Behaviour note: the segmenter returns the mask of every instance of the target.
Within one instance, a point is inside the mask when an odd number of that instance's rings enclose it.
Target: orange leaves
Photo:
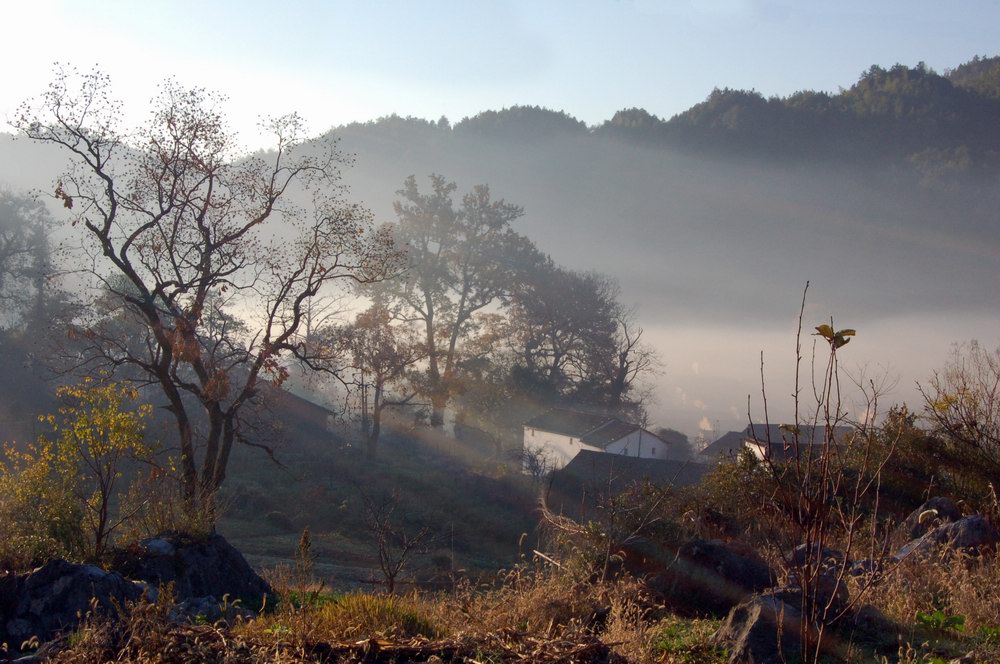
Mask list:
[[[58,181],[54,194],[55,197],[63,201],[63,206],[68,209],[73,209],[73,198],[64,190],[62,180]]]
[[[230,388],[230,380],[226,371],[215,371],[202,389],[202,397],[207,400],[214,401],[220,401],[224,399],[228,396]]]

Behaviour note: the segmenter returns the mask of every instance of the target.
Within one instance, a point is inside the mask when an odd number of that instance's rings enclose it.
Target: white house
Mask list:
[[[637,425],[625,422],[615,417],[563,409],[552,409],[533,418],[524,424],[523,444],[526,452],[536,452],[545,459],[547,466],[551,469],[561,469],[582,450],[642,458],[659,459],[671,458],[670,445],[652,433]]]
[[[797,440],[795,435],[796,427],[789,425],[769,424],[750,424],[741,432],[729,432],[703,450],[700,455],[705,458],[720,458],[737,456],[744,449],[748,450],[758,459],[770,458],[776,461],[784,461],[793,457],[797,448],[800,453],[811,448],[814,452],[821,447],[826,439],[826,427],[801,425],[797,429],[798,433]],[[852,432],[851,427],[837,426],[832,429],[832,444],[839,447],[847,443]]]
[[[831,445],[837,448],[843,447],[849,443],[854,430],[847,426],[834,426],[827,432],[826,426],[794,425],[780,425],[750,424],[745,431],[745,446],[760,460],[769,458],[775,461],[786,461],[794,458],[797,452],[800,456],[811,450],[811,454],[818,454],[828,440]]]

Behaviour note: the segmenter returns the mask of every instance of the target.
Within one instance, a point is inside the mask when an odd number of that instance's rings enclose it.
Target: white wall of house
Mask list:
[[[667,444],[651,434],[640,429],[619,440],[612,443],[605,448],[606,453],[643,458],[665,459],[669,458]]]
[[[563,467],[572,460],[581,449],[602,452],[601,448],[583,444],[576,438],[524,426],[524,451],[540,451],[546,458],[551,469],[555,470]]]
[[[744,443],[746,449],[748,449],[758,460],[762,460],[765,458],[767,450],[767,444],[755,442],[752,440],[746,440]]]

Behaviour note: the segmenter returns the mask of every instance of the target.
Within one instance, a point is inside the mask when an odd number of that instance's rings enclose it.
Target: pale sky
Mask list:
[[[248,148],[262,144],[255,131],[257,116],[299,111],[314,134],[353,120],[368,120],[392,113],[435,119],[443,115],[454,121],[483,110],[524,103],[562,109],[592,125],[610,118],[617,109],[638,106],[667,118],[704,99],[714,87],[753,88],[765,94],[785,95],[804,88],[831,90],[850,85],[869,65],[924,62],[938,70],[956,66],[976,54],[993,55],[1000,51],[1000,2],[983,0],[949,3],[922,1],[808,3],[777,0],[525,0],[521,1],[383,0],[312,2],[103,1],[3,0],[0,16],[6,29],[0,48],[3,66],[0,117],[7,124],[20,101],[43,91],[55,60],[88,69],[96,64],[108,73],[132,120],[142,119],[159,82],[172,75],[185,85],[202,85],[230,96],[229,118]]]

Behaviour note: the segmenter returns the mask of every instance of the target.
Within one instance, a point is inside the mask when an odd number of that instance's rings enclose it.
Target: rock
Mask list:
[[[849,575],[853,577],[868,576],[873,574],[880,570],[881,567],[878,561],[871,559],[860,559],[851,562],[848,571]]]
[[[946,547],[973,555],[981,553],[989,549],[995,549],[1000,542],[1000,534],[990,521],[981,515],[971,515],[929,531],[920,537],[904,544],[894,556],[897,559],[913,556],[925,557],[932,554],[942,547]]]
[[[732,608],[721,628],[710,637],[711,643],[722,647],[730,653],[729,664],[772,664],[776,662],[795,660],[798,654],[801,617],[799,610],[772,594],[762,594],[753,597]]]
[[[177,548],[168,540],[160,538],[151,538],[141,542],[140,546],[145,554],[149,556],[171,556],[175,554]]]
[[[962,513],[954,501],[946,497],[932,497],[914,511],[896,527],[896,533],[899,538],[909,541],[921,537],[936,526],[956,521],[962,518]]]
[[[227,595],[230,602],[239,599],[245,606],[256,607],[262,602],[264,595],[272,593],[270,587],[249,565],[240,552],[233,547],[220,535],[216,534],[200,539],[174,533],[168,533],[144,541],[126,550],[116,552],[111,567],[129,578],[144,582],[156,588],[172,582],[175,601],[212,596],[219,602]]]
[[[786,603],[801,610],[803,603],[803,595],[807,594],[816,604],[815,617],[830,624],[843,614],[849,602],[849,595],[846,579],[838,580],[838,574],[830,572],[822,572],[810,581],[812,586],[808,593],[802,588],[798,577],[795,573],[789,574],[786,586],[770,589],[765,593],[777,597]]]
[[[238,619],[248,619],[254,617],[254,612],[230,603],[221,603],[216,597],[210,596],[196,598],[189,598],[174,605],[170,611],[170,619],[176,622],[206,623],[213,624],[221,621],[232,622]]]
[[[6,578],[3,584],[6,597],[0,625],[0,642],[7,642],[12,648],[18,648],[25,641],[34,636],[43,642],[50,640],[58,633],[76,627],[80,617],[90,611],[93,598],[97,610],[113,615],[116,609],[115,605],[124,606],[127,601],[137,600],[142,594],[142,588],[116,572],[107,572],[93,565],[79,565],[56,558],[27,574]]]
[[[939,543],[945,543],[953,548],[960,549],[970,552],[975,552],[987,548],[995,547],[1000,541],[1000,534],[987,518],[981,515],[972,515],[960,519],[938,530],[937,539]]]
[[[789,566],[795,568],[804,566],[808,562],[815,564],[819,562],[819,569],[826,569],[835,567],[842,563],[844,559],[844,554],[839,550],[824,546],[821,550],[816,543],[807,547],[807,544],[801,544],[793,549],[789,557]]]
[[[772,569],[752,549],[716,540],[695,540],[681,545],[676,556],[662,572],[647,577],[647,585],[676,611],[690,615],[712,614],[721,616],[752,594],[771,586],[776,576]]]

